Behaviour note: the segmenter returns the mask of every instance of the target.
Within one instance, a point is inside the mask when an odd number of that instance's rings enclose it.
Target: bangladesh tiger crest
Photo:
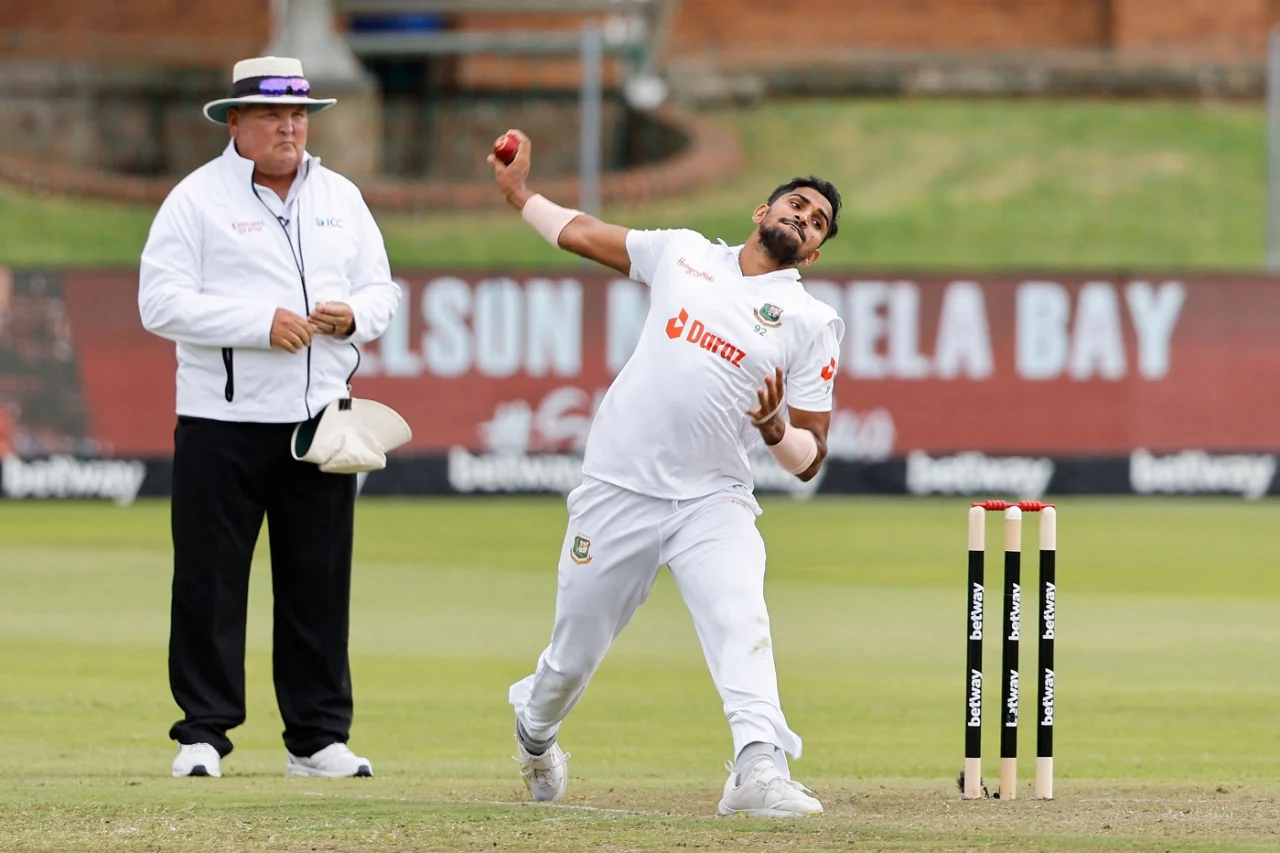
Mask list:
[[[754,314],[757,320],[763,325],[771,328],[775,328],[781,325],[781,317],[783,309],[771,303],[766,303],[759,308],[754,310]]]
[[[575,535],[571,548],[571,557],[575,563],[582,565],[589,563],[592,558],[590,552],[591,542],[589,538],[579,535]]]

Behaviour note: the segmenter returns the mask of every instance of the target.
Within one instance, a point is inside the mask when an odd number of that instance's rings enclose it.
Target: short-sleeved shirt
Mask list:
[[[783,367],[787,407],[807,411],[830,411],[844,325],[833,309],[804,290],[797,270],[787,269],[759,276],[744,276],[738,261],[742,246],[731,247],[688,230],[630,231],[627,238],[632,278],[650,286],[650,307],[635,351],[607,391],[596,414],[585,447],[583,474],[648,496],[676,500],[691,499],[736,486],[754,487],[748,455],[762,440],[746,412],[758,406],[756,391],[778,366]]]

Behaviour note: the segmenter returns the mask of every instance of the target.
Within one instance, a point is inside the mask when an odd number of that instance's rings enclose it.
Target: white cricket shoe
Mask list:
[[[333,778],[356,777],[373,777],[372,767],[369,759],[355,755],[344,743],[334,743],[308,757],[300,757],[289,753],[286,766],[286,777],[320,777]]]
[[[178,753],[172,764],[172,776],[176,778],[181,777],[220,777],[220,755],[214,747],[207,743],[197,743],[195,744],[180,744]]]
[[[567,764],[570,754],[564,752],[557,743],[553,743],[544,754],[538,755],[530,754],[517,737],[518,755],[515,759],[519,761],[521,775],[534,800],[540,802],[550,802],[560,799],[566,791],[568,778]]]
[[[823,813],[822,805],[805,786],[786,777],[769,758],[761,757],[743,772],[740,784],[732,762],[725,762],[729,773],[718,809],[720,815],[747,814],[756,817],[798,817]]]

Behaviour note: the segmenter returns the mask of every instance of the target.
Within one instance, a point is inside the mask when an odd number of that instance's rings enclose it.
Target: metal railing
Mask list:
[[[1272,30],[1269,37],[1267,71],[1267,227],[1266,231],[1267,253],[1267,271],[1273,275],[1280,274],[1280,28]]]
[[[673,0],[338,0],[337,10],[343,14],[372,16],[401,14],[454,15],[492,15],[518,13],[561,13],[567,16],[587,14],[607,15],[616,20],[626,18],[639,22],[638,26],[605,27],[601,48],[608,54],[629,56],[636,66],[647,66],[656,40],[669,21]],[[435,55],[472,55],[484,53],[512,53],[554,55],[574,55],[582,49],[581,27],[569,21],[564,29],[539,31],[498,29],[480,30],[425,29],[420,31],[390,30],[383,32],[351,32],[345,37],[355,54],[372,57]]]
[[[339,11],[350,14],[397,14],[414,13],[437,14],[509,13],[519,12],[571,14],[633,12],[661,6],[664,0],[339,0]]]
[[[489,53],[548,55],[577,55],[583,46],[580,29],[548,32],[513,32],[451,31],[425,32],[350,33],[346,35],[346,42],[358,56],[368,57],[450,55],[473,55]],[[644,40],[627,39],[622,41],[606,40],[601,46],[606,53],[628,55],[645,46]]]

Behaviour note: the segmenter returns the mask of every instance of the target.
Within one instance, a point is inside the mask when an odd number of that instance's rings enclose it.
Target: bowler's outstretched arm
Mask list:
[[[627,246],[627,235],[632,229],[604,222],[580,211],[560,207],[527,187],[531,164],[531,142],[523,132],[512,129],[509,133],[520,141],[511,164],[505,164],[492,153],[487,160],[493,166],[496,180],[510,204],[553,245],[618,271],[625,275],[631,272],[631,260]]]

